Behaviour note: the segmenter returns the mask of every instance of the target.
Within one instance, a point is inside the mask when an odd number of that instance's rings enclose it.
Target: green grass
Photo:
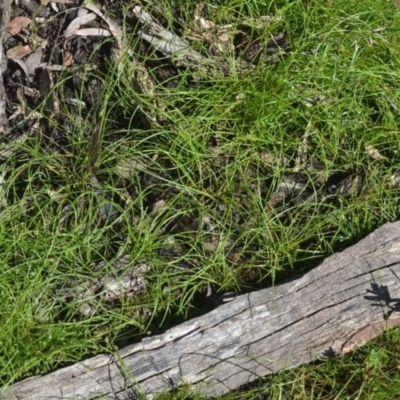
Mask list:
[[[104,93],[99,97],[98,112],[67,106],[63,100],[58,118],[43,113],[39,133],[15,144],[16,150],[0,167],[4,182],[0,196],[0,305],[0,383],[4,385],[35,374],[43,374],[91,354],[113,350],[120,332],[129,332],[130,340],[154,333],[200,312],[206,301],[207,283],[218,293],[254,289],[266,283],[275,283],[312,267],[333,252],[349,246],[385,222],[399,219],[399,187],[391,182],[399,175],[400,46],[399,41],[400,12],[393,1],[325,1],[210,1],[210,18],[220,25],[266,14],[278,17],[261,32],[264,41],[283,31],[291,48],[278,64],[260,64],[253,72],[239,74],[232,65],[231,75],[203,74],[194,87],[188,87],[189,73],[185,72],[175,87],[155,85],[154,94],[138,93],[131,84],[136,67],[126,55],[103,76]],[[233,394],[228,398],[254,398],[261,389],[277,399],[395,398],[397,394],[399,331],[392,331],[354,354],[282,373],[268,380],[264,387]],[[92,300],[97,312],[92,316],[81,316],[79,301],[64,303],[54,298],[53,291],[72,279],[82,283],[112,269],[112,264],[122,252],[130,255],[130,267],[143,262],[151,267],[145,292],[110,305]],[[306,202],[291,202],[271,206],[270,201],[280,184],[296,171],[308,185],[310,196]],[[362,189],[321,201],[322,185],[332,173],[363,177]],[[167,20],[172,23],[178,9],[187,28],[194,24],[192,2],[177,1],[174,11],[168,1],[160,2]],[[75,73],[73,69],[59,78],[54,90],[61,101]],[[323,166],[316,172],[296,161],[300,148],[307,143],[307,157]],[[95,161],[98,178],[104,190],[105,200],[92,189],[90,163]],[[91,154],[90,135],[100,121],[100,142],[98,156]],[[151,129],[142,129],[139,111],[159,120]],[[101,214],[110,205],[120,213],[114,221],[106,223]],[[59,143],[46,136],[50,130],[61,133]],[[77,87],[75,97],[85,98],[87,87]],[[93,272],[91,264],[105,262],[102,272]],[[367,152],[370,145],[382,155],[378,159]],[[116,12],[119,17],[130,10]],[[129,28],[125,39],[130,43]]]

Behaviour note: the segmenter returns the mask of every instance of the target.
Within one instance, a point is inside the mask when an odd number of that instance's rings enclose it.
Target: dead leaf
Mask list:
[[[102,12],[95,4],[91,3],[84,6],[87,9],[91,11],[97,15],[102,19],[105,21],[108,26],[110,31],[115,37],[120,38],[122,32],[118,25],[109,17]]]
[[[23,90],[20,86],[18,89],[17,87],[16,96],[17,98],[20,102],[22,106],[23,113],[25,113],[25,109],[26,103],[25,97],[23,91]]]
[[[161,210],[165,207],[166,203],[165,200],[162,199],[158,201],[153,205],[153,210],[157,212]]]
[[[82,29],[81,29],[74,31],[72,35],[81,36],[99,36],[108,37],[112,36],[111,32],[106,29],[100,28],[84,28]]]
[[[11,60],[20,66],[19,67],[23,70],[27,77],[28,75],[29,77],[29,72],[27,67],[24,61],[17,58]]]
[[[392,186],[398,186],[400,183],[400,175],[396,174],[393,174],[390,178],[391,187]]]
[[[32,51],[31,47],[29,45],[25,45],[25,46],[18,45],[18,46],[13,47],[8,50],[7,50],[6,54],[7,58],[12,59],[20,59],[31,53]]]
[[[22,86],[24,95],[28,97],[34,98],[38,98],[40,95],[40,94],[39,90],[35,88],[31,88],[26,86]]]
[[[41,5],[45,7],[51,2],[51,3],[66,4],[72,4],[75,2],[72,0],[41,0],[40,3]]]
[[[20,0],[20,2],[23,6],[25,8],[30,11],[34,16],[35,14],[35,19],[38,18],[47,18],[49,15],[49,10],[46,8],[42,6],[35,0]]]
[[[138,159],[119,160],[121,161],[117,164],[115,171],[120,177],[124,178],[128,178],[133,176],[137,176],[138,172],[145,170],[148,167],[146,162],[144,158],[140,157],[136,158]]]
[[[75,34],[75,32],[81,28],[81,26],[86,24],[96,19],[97,17],[94,13],[90,13],[88,12],[87,14],[79,16],[73,20],[71,22],[66,29],[63,35],[67,38]]]
[[[384,159],[387,157],[382,156],[380,152],[372,145],[365,145],[365,152],[369,155],[371,159],[376,160],[380,159]]]
[[[71,98],[67,98],[65,101],[69,104],[76,107],[82,107],[80,108],[85,109],[86,107],[86,103],[84,101],[77,99]]]
[[[29,25],[30,24],[32,20],[30,18],[22,16],[17,16],[19,17],[16,17],[7,24],[6,29],[8,33],[12,35],[16,35],[20,33],[22,29]]]
[[[43,52],[43,48],[42,47],[38,47],[35,51],[29,55],[25,61],[29,74],[34,75],[35,71],[39,66],[40,65]]]
[[[64,61],[63,65],[66,66],[72,66],[70,65],[74,64],[74,58],[72,54],[70,52],[66,51],[64,57]]]
[[[119,51],[122,51],[123,46],[122,45],[122,31],[120,27],[118,26],[116,22],[106,15],[94,4],[88,4],[84,6],[84,7],[89,10],[96,14],[98,16],[108,25],[110,33],[115,37],[118,47]],[[107,35],[101,35],[104,36],[109,36]]]
[[[22,109],[24,108],[19,105],[18,105],[15,110],[13,114],[9,117],[9,121],[11,121],[18,117],[19,115],[23,114],[24,110]]]
[[[264,152],[259,154],[260,159],[268,165],[271,166],[277,166],[280,168],[282,168],[288,165],[290,161],[290,159],[282,155],[280,156],[275,156],[269,153]]]

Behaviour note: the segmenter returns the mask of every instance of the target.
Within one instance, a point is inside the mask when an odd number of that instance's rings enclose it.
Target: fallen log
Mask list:
[[[326,259],[320,266],[296,280],[274,287],[243,295],[203,316],[186,322],[160,335],[122,349],[116,355],[100,355],[41,377],[35,377],[0,390],[0,398],[5,399],[41,399],[45,398],[72,399],[110,398],[127,399],[143,394],[150,399],[157,393],[184,382],[209,395],[226,393],[256,379],[279,371],[286,368],[292,368],[326,356],[343,354],[371,339],[388,327],[400,324],[398,314],[400,307],[400,222],[386,224],[355,245]]]

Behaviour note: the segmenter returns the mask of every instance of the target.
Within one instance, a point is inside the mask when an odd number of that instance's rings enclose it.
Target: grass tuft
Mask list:
[[[142,57],[155,81],[151,91],[139,91],[131,78],[141,72],[128,54],[109,62],[106,72],[100,74],[104,91],[95,99],[96,109],[87,110],[82,104],[89,102],[85,84],[96,75],[90,68],[83,75],[72,68],[60,76],[53,90],[60,103],[60,116],[49,116],[42,104],[31,112],[39,113],[41,124],[35,131],[1,147],[8,155],[0,167],[0,288],[0,345],[0,384],[5,385],[34,374],[42,374],[93,355],[159,331],[208,308],[207,290],[211,287],[213,296],[228,291],[243,291],[278,282],[311,268],[327,256],[359,240],[382,223],[399,219],[399,168],[400,76],[398,31],[400,12],[394,1],[254,1],[230,0],[205,2],[209,19],[219,26],[267,15],[274,17],[261,31],[262,43],[283,32],[288,43],[287,53],[275,63],[261,61],[253,71],[240,72],[233,52],[223,56],[230,74],[215,71],[192,73],[184,68],[160,80],[154,54]],[[265,392],[272,398],[389,398],[397,396],[399,333],[397,329],[351,355],[279,374],[258,387],[226,398],[261,398]],[[121,267],[124,272],[141,263],[150,266],[144,291],[110,304],[71,295],[68,301],[54,294],[69,286],[89,285],[105,274],[113,274],[115,265],[122,255],[129,256],[129,263]],[[186,1],[160,1],[147,9],[163,18],[164,24],[184,36],[193,33],[195,5]],[[129,36],[129,6],[119,12],[127,43],[133,48],[139,44]],[[193,40],[193,48],[205,50],[203,40]],[[96,312],[83,315],[82,308],[91,306]],[[65,101],[72,97],[79,100],[74,108]],[[99,186],[93,180],[93,170]]]

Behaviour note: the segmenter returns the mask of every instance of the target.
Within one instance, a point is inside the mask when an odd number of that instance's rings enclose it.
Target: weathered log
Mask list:
[[[90,399],[95,397],[120,399],[135,398],[133,394],[143,393],[150,399],[158,392],[183,382],[195,386],[205,394],[222,394],[263,376],[277,372],[285,368],[292,368],[325,356],[342,354],[375,336],[386,328],[399,323],[400,295],[400,222],[386,224],[355,245],[342,252],[329,257],[319,266],[299,279],[274,287],[243,295],[203,316],[186,322],[160,335],[122,349],[115,356],[101,355],[62,369],[42,377],[36,377],[2,389],[0,395],[1,399],[41,399],[45,398],[70,399]]]

